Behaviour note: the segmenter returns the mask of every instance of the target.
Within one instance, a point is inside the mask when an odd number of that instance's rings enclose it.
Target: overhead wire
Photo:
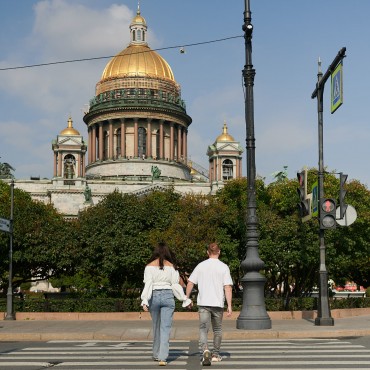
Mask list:
[[[9,67],[0,68],[0,71],[14,70],[38,67],[42,67],[46,66],[71,63],[96,60],[107,59],[119,56],[119,55],[111,56],[94,57],[77,59],[69,60],[44,63],[28,65]],[[200,42],[188,44],[184,44],[175,46],[172,46],[155,49],[151,49],[147,51],[142,51],[132,54],[137,54],[149,52],[154,51],[160,51],[188,47],[196,46],[225,41],[238,38],[245,37],[242,35],[238,35],[236,36],[232,36],[214,40]]]

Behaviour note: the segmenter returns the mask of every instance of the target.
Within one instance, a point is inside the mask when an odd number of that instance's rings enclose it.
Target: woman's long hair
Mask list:
[[[175,265],[175,259],[174,255],[170,250],[167,245],[163,242],[159,242],[157,246],[156,246],[150,259],[149,258],[148,264],[157,259],[159,259],[159,265],[160,269],[164,270],[164,261],[166,260],[174,265]]]

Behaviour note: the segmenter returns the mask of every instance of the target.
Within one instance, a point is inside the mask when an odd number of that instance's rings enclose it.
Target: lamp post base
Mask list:
[[[237,320],[236,329],[255,330],[271,329],[271,320],[267,313],[265,306],[264,293],[264,287],[266,279],[258,272],[248,272],[241,280],[243,288],[243,307]]]
[[[324,318],[322,317],[317,317],[315,320],[315,326],[334,326],[334,319],[331,317]]]
[[[269,317],[264,318],[258,318],[252,319],[254,318],[241,318],[240,315],[237,320],[236,327],[237,329],[252,330],[258,330],[271,329],[271,321]]]

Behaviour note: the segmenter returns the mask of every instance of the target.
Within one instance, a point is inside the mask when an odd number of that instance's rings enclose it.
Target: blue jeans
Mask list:
[[[161,290],[153,290],[152,296],[149,302],[149,310],[152,318],[153,330],[153,357],[163,361],[167,360],[169,352],[169,341],[172,324],[173,315],[175,307],[175,302],[173,293],[171,289],[165,289]]]
[[[200,336],[199,340],[200,348],[202,352],[208,348],[208,335],[210,324],[212,324],[213,336],[213,346],[212,355],[219,355],[222,338],[222,322],[224,309],[219,307],[203,306],[199,306],[199,330]]]

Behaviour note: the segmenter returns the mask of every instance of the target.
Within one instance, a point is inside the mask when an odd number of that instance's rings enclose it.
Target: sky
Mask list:
[[[366,92],[370,82],[368,63],[370,55],[370,24],[368,18],[370,11],[370,0],[312,0],[308,1],[286,0],[250,0],[254,30],[252,60],[256,74],[254,82],[254,119],[256,146],[256,171],[267,183],[274,180],[273,173],[287,166],[289,178],[293,178],[304,166],[317,168],[319,153],[317,100],[310,97],[316,86],[319,56],[324,74],[342,46],[347,49],[343,65],[343,89],[344,103],[334,114],[330,114],[330,78],[325,86],[323,122],[324,140],[324,165],[328,171],[342,172],[366,185],[370,186],[370,136],[368,110],[370,99]],[[14,0],[0,2],[0,20],[3,30],[0,35],[0,162],[8,162],[14,169],[15,179],[29,179],[31,175],[51,179],[53,172],[53,155],[51,143],[67,125],[68,117],[72,117],[74,127],[87,139],[87,131],[83,116],[109,58],[124,49],[129,44],[129,25],[137,10],[138,0]],[[224,121],[228,124],[229,133],[245,148],[246,128],[242,70],[245,64],[245,48],[242,28],[244,21],[244,0],[140,0],[140,10],[147,22],[149,46],[159,52],[171,66],[176,80],[181,86],[188,113],[193,121],[189,129],[188,142],[189,157],[196,163],[208,169],[207,147],[221,134]],[[6,69],[14,67],[100,57],[94,60],[18,69]],[[242,175],[246,175],[245,150]],[[179,53],[183,45],[186,53]]]

